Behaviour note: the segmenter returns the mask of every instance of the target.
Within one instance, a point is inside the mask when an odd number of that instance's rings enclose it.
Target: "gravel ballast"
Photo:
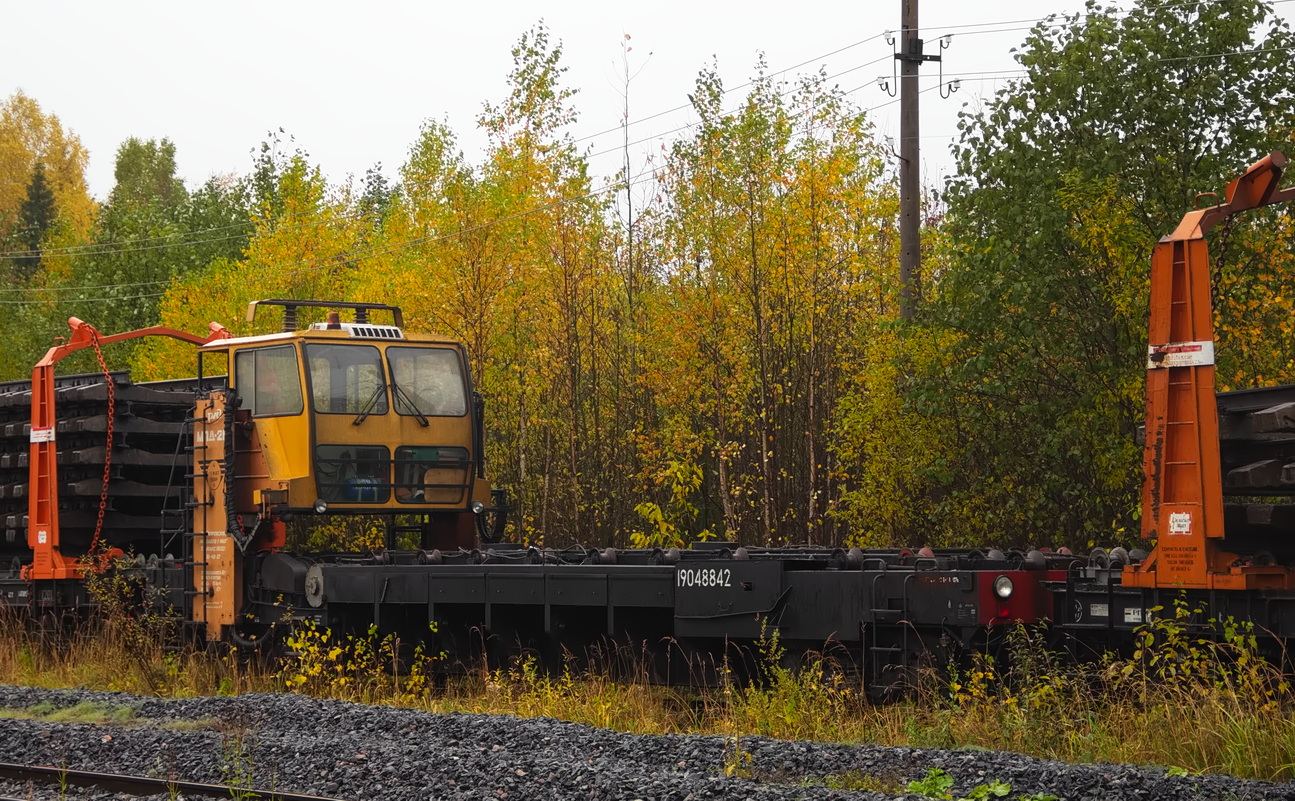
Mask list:
[[[733,762],[734,741],[721,737],[682,735],[630,735],[562,721],[465,714],[440,715],[414,710],[360,705],[287,694],[259,694],[228,698],[162,700],[122,694],[0,686],[0,707],[22,714],[34,708],[42,714],[36,719],[0,718],[0,761],[240,785],[350,799],[654,799],[878,799],[895,797],[882,793],[833,789],[823,784],[827,776],[868,777],[900,787],[938,767],[954,777],[953,797],[969,796],[976,786],[994,781],[1010,784],[1009,798],[1050,795],[1062,799],[1239,799],[1295,799],[1295,785],[1248,781],[1222,776],[1167,776],[1165,769],[1122,765],[1074,765],[1001,752],[855,746],[742,737],[740,744],[744,776],[725,776],[725,764]],[[89,703],[111,712],[132,711],[126,723],[51,722],[50,711]],[[0,786],[0,797],[59,798],[57,790]],[[77,798],[114,798],[78,789]]]

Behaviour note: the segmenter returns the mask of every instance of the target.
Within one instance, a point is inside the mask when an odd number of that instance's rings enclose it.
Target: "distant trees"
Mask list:
[[[207,266],[218,258],[239,258],[252,232],[246,187],[244,182],[212,180],[191,194],[176,173],[176,147],[168,140],[143,140],[132,137],[119,147],[116,158],[113,189],[98,213],[89,246],[78,252],[60,298],[63,304],[74,304],[95,298],[96,322],[103,330],[128,330],[152,324],[158,319],[158,301],[176,277]]]
[[[541,24],[518,39],[506,95],[476,120],[489,139],[480,161],[469,162],[447,122],[427,121],[392,179],[377,166],[360,179],[335,184],[280,130],[255,149],[248,174],[187,189],[176,175],[174,146],[167,140],[129,139],[117,152],[116,186],[97,212],[86,215],[50,146],[22,151],[22,195],[10,199],[3,236],[40,229],[41,265],[26,272],[18,312],[0,319],[3,371],[21,376],[70,313],[112,330],[160,322],[199,332],[215,319],[244,334],[270,329],[241,321],[247,301],[271,296],[356,299],[400,304],[408,327],[462,340],[487,405],[487,472],[514,497],[517,539],[663,547],[714,536],[769,544],[1071,544],[1122,538],[1136,516],[1148,254],[1202,190],[1216,190],[1256,155],[1278,145],[1295,148],[1289,89],[1295,82],[1292,35],[1253,0],[1226,6],[1144,3],[1125,13],[1090,5],[1083,18],[1046,21],[1030,34],[1020,56],[1026,77],[963,118],[958,177],[928,200],[923,307],[912,325],[896,322],[897,196],[866,116],[820,74],[782,83],[760,64],[744,97],[725,91],[716,68],[703,69],[690,96],[697,122],[642,173],[599,182],[568,132],[576,117],[575,92],[565,84],[561,46]],[[1225,232],[1216,274],[1221,381],[1232,386],[1295,379],[1295,224],[1277,212]],[[174,377],[192,370],[191,350],[161,340],[137,347],[131,361],[140,377]],[[6,131],[37,130],[44,141],[75,141],[18,95]],[[631,215],[615,198],[639,192]]]
[[[894,261],[893,192],[883,179],[883,162],[864,118],[816,75],[791,88],[760,75],[736,112],[726,113],[723,87],[714,71],[704,71],[691,98],[702,123],[695,135],[672,148],[662,185],[669,202],[657,215],[659,273],[664,279],[647,348],[664,397],[670,399],[658,446],[662,475],[678,475],[677,461],[694,466],[705,481],[703,522],[717,535],[746,534],[768,542],[821,540],[825,515],[839,493],[827,434],[842,387],[840,368],[856,336],[890,315],[888,281]]]

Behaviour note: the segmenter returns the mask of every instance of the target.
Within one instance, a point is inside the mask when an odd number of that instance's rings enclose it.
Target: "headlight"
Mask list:
[[[994,582],[994,591],[998,598],[1005,600],[1011,596],[1014,588],[1012,580],[1008,577],[1004,575],[996,578]]]
[[[327,502],[322,499],[317,499],[313,505],[313,509],[316,514],[322,514],[326,513],[328,506]]]
[[[479,515],[485,511],[485,504],[480,500],[473,500],[470,504],[470,508],[473,513]]]

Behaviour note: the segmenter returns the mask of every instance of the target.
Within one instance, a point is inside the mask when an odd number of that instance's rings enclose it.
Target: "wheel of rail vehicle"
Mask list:
[[[491,505],[474,514],[478,533],[483,543],[495,543],[500,541],[506,528],[508,509],[506,491],[502,489],[497,488],[491,490]]]
[[[285,652],[284,625],[248,623],[248,615],[240,614],[238,622],[226,628],[225,639],[241,654],[248,657],[257,655],[272,656],[282,656]]]

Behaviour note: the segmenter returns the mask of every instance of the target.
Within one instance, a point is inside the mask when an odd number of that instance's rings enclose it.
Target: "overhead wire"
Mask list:
[[[195,244],[203,244],[240,239],[241,234],[211,239],[170,241],[178,237],[210,233],[252,225],[248,222],[172,234],[128,240],[117,243],[75,245],[49,249],[0,251],[0,258],[8,257],[15,258],[38,255],[69,255],[74,256],[146,251]],[[692,104],[683,104],[598,132],[570,140],[573,145],[587,141],[682,110],[690,109]],[[839,54],[881,38],[885,34],[879,33],[779,70],[771,74],[780,75]],[[326,219],[303,223],[302,228],[356,216],[356,211]],[[628,144],[637,144],[684,130],[692,126],[683,127]],[[723,90],[722,94],[726,95],[755,84],[754,80]],[[154,247],[132,247],[136,243],[160,242]],[[845,71],[841,74],[865,67],[884,59],[880,59]],[[586,156],[590,158],[615,151],[610,149]]]
[[[664,132],[626,143],[602,151],[586,154],[585,158],[593,158],[611,153],[621,152],[625,147],[641,144],[663,138],[669,135],[686,131],[704,124],[704,119],[685,124]],[[886,56],[847,69],[826,77],[825,80],[830,80],[882,62],[891,60],[891,56]],[[777,97],[785,97],[799,91],[795,88],[778,93]],[[733,108],[719,113],[720,117],[727,116],[737,112],[739,108]]]
[[[167,293],[150,293],[137,295],[83,299],[79,298],[59,301],[60,302],[95,303],[115,302],[163,297]],[[0,306],[20,306],[41,305],[49,301],[40,299],[31,299],[29,300],[0,300]],[[39,290],[28,290],[34,292]]]
[[[181,236],[202,234],[237,228],[255,228],[256,220],[249,217],[247,221],[223,226],[112,243],[101,243],[102,246],[94,244],[68,246],[48,249],[0,251],[0,257],[20,258],[26,256],[87,256],[142,252],[175,247],[223,242],[242,238],[245,234],[238,234],[222,237],[168,241]],[[364,212],[357,210],[323,219],[317,219],[289,226],[281,226],[279,230],[291,230],[315,226],[361,216]],[[274,221],[305,215],[309,212],[292,212]],[[150,243],[157,243],[135,247],[135,243]]]
[[[574,139],[573,144],[591,140],[612,133],[620,132],[630,127],[676,112],[692,108],[692,103],[687,103],[652,114],[599,132]],[[884,36],[883,32],[845,46],[783,69],[773,74],[780,75],[836,55],[880,38]],[[756,82],[753,80],[724,90],[722,94],[728,94],[751,86]]]

